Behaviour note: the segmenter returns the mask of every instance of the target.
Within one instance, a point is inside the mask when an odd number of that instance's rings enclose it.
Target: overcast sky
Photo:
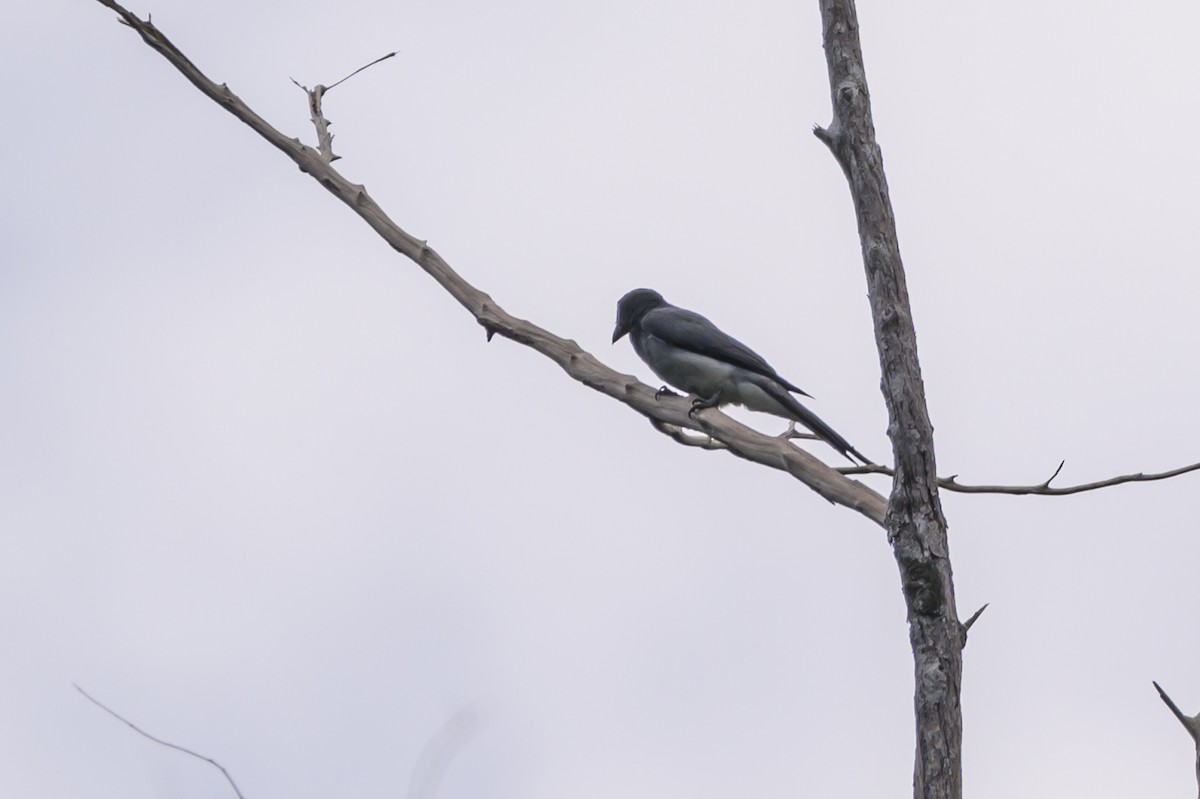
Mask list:
[[[625,407],[578,384],[534,352],[485,333],[453,300],[296,167],[197,91],[98,3],[51,0],[8,7],[0,35],[7,189],[0,196],[0,794],[15,797],[232,797],[214,768],[141,738],[75,693],[74,681],[152,733],[220,760],[250,798],[904,797],[912,792],[912,664],[896,567],[882,531],[776,471],[674,444]],[[869,456],[887,458],[886,419],[852,208],[842,172],[809,129],[831,118],[816,2],[454,2],[158,0],[136,4],[203,70],[288,134],[313,141],[304,95],[288,80],[327,84],[392,49],[400,53],[334,90],[326,99],[341,170],[507,310],[575,340],[615,368],[655,381],[625,341],[609,344],[617,297],[641,285],[712,318],[817,398],[812,408]],[[999,3],[863,1],[859,10],[867,69],[911,294],[941,473],[969,482],[1040,483],[1064,458],[1063,485],[1200,461],[1196,332],[1200,7],[1192,0],[1139,5],[1095,0]],[[964,653],[965,786],[969,797],[1187,797],[1195,794],[1192,742],[1152,691],[1156,678],[1189,713],[1200,710],[1198,475],[1065,498],[944,496],[961,615],[990,602]],[[768,433],[784,427],[772,417],[741,415]]]

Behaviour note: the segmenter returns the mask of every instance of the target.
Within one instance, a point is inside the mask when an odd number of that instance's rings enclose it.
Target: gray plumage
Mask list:
[[[798,422],[849,459],[871,463],[827,424],[797,401],[792,393],[810,396],[779,375],[761,356],[724,332],[703,316],[671,305],[657,292],[647,289],[634,289],[619,300],[613,343],[628,333],[636,354],[667,384],[698,397],[693,403],[693,410],[729,404],[736,404]]]

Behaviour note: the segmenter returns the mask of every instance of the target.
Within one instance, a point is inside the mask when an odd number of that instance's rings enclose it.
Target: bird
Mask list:
[[[852,462],[872,463],[839,434],[794,397],[793,393],[812,398],[807,393],[781,376],[758,354],[720,329],[704,316],[672,305],[657,291],[640,287],[627,293],[618,301],[616,323],[612,339],[613,344],[628,335],[636,353],[662,381],[695,396],[688,416],[705,409],[733,403],[800,423]]]

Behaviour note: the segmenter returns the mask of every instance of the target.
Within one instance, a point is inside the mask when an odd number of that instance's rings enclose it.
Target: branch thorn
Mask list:
[[[978,619],[985,610],[986,610],[990,603],[986,603],[978,609],[963,625],[964,632],[970,629],[970,628]]]
[[[1058,476],[1065,464],[1065,459],[1060,462],[1060,464],[1054,472],[1041,486],[1045,488],[1049,488],[1051,482]]]

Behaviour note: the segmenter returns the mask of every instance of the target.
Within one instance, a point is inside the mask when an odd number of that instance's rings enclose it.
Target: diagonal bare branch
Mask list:
[[[131,728],[136,732],[154,742],[164,746],[184,753],[208,763],[220,770],[239,799],[245,799],[229,772],[215,760],[189,749],[159,738],[150,734],[99,701],[86,692],[83,688],[76,684],[73,686],[88,700]]]
[[[1182,712],[1165,691],[1156,681],[1151,681],[1160,697],[1196,742],[1198,747],[1200,747],[1200,714],[1194,717],[1188,716]]]
[[[1063,469],[1064,460],[1048,480],[1035,485],[974,485],[957,482],[958,475],[938,479],[939,488],[961,493],[1055,496],[1063,496],[1106,488],[1126,483],[1164,480],[1195,471],[1200,471],[1200,462],[1157,473],[1137,473],[1118,476],[1099,481],[1071,486],[1053,487],[1049,484]],[[891,476],[894,471],[889,467],[872,464],[852,467],[838,467],[838,471],[847,475],[881,474]]]
[[[363,219],[388,244],[422,268],[485,327],[489,341],[494,333],[535,350],[558,364],[573,379],[619,401],[652,420],[701,433],[723,443],[735,456],[785,471],[829,501],[853,509],[882,526],[886,502],[877,491],[842,474],[787,441],[759,433],[712,408],[689,417],[690,403],[686,398],[664,396],[656,400],[656,390],[633,377],[614,371],[573,341],[558,336],[529,321],[514,317],[458,274],[423,240],[416,238],[398,226],[370,196],[363,185],[352,183],[331,166],[322,153],[276,130],[224,85],[209,80],[154,24],[142,20],[112,0],[96,0],[119,14],[123,22],[138,32],[146,44],[163,56],[204,94],[264,138]]]

